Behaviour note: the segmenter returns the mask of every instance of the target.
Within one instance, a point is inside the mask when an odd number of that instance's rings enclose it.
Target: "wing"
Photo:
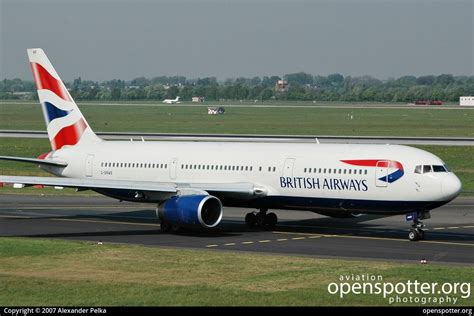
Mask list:
[[[37,185],[68,187],[82,189],[98,189],[129,190],[143,192],[165,193],[182,195],[191,194],[200,194],[210,192],[215,192],[233,195],[237,194],[251,197],[265,195],[267,191],[263,188],[257,187],[251,183],[183,183],[161,182],[140,181],[118,180],[109,180],[86,178],[70,178],[48,177],[14,176],[0,176],[0,182],[11,184],[30,186]]]

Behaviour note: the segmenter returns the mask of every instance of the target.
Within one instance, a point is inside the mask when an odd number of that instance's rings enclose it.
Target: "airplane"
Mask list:
[[[156,204],[156,214],[163,232],[176,232],[182,228],[212,230],[221,223],[224,206],[258,209],[245,215],[246,225],[258,228],[271,228],[277,224],[278,218],[270,209],[303,210],[333,217],[356,217],[362,214],[375,214],[386,216],[405,214],[407,221],[413,222],[407,238],[412,241],[424,239],[423,220],[430,217],[430,211],[451,201],[459,195],[462,185],[458,177],[448,169],[441,159],[426,151],[406,146],[371,144],[339,144],[256,142],[251,140],[238,142],[226,141],[105,141],[96,135],[63,83],[42,49],[27,49],[52,149],[36,158],[1,156],[0,159],[36,164],[56,177],[16,176],[0,176],[0,181],[19,187],[38,185],[68,187],[84,190],[89,189],[115,199]]]
[[[179,99],[181,98],[178,96],[174,99],[167,99],[163,100],[162,104],[163,103],[170,104],[175,104],[180,103]]]

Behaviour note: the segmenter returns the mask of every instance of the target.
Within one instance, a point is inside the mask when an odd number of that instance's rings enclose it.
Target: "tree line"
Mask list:
[[[413,102],[417,100],[440,100],[446,102],[457,102],[460,96],[469,95],[474,95],[474,76],[454,76],[450,74],[419,76],[405,76],[383,80],[368,76],[344,76],[340,74],[333,74],[326,76],[315,76],[302,72],[283,75],[283,77],[273,76],[227,79],[219,82],[216,77],[189,79],[183,76],[162,76],[151,78],[140,77],[128,81],[116,79],[102,82],[83,80],[79,78],[65,84],[72,95],[76,100],[98,100],[109,101],[132,100],[160,100],[179,96],[186,101],[195,96],[203,97],[209,101],[240,100],[256,100],[260,101],[275,100],[306,101],[379,102]],[[20,79],[5,79],[0,82],[0,99],[14,99],[25,98],[36,99],[35,87],[33,81],[24,81]],[[275,87],[276,82],[283,79],[289,82],[288,91],[278,91]],[[33,92],[30,96],[24,92]]]

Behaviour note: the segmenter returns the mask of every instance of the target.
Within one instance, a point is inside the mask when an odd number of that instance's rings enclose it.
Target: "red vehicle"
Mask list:
[[[418,100],[414,102],[416,103],[414,104],[419,105],[442,105],[443,103],[442,101],[438,100]]]

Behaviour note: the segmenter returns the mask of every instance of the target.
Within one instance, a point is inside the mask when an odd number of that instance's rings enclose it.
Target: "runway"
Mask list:
[[[136,244],[157,247],[178,247],[219,251],[239,251],[335,258],[410,262],[417,263],[424,258],[430,263],[441,263],[467,265],[474,265],[474,198],[460,198],[432,212],[432,218],[424,222],[427,226],[426,240],[419,242],[408,242],[407,237],[409,223],[405,221],[404,216],[395,216],[387,218],[376,218],[334,219],[307,212],[291,211],[275,211],[279,218],[279,224],[272,232],[246,228],[243,218],[248,210],[225,207],[223,223],[217,231],[209,233],[187,231],[179,234],[161,234],[153,204],[143,204],[120,202],[105,197],[0,195],[0,236],[16,236],[84,240],[94,242]]]

